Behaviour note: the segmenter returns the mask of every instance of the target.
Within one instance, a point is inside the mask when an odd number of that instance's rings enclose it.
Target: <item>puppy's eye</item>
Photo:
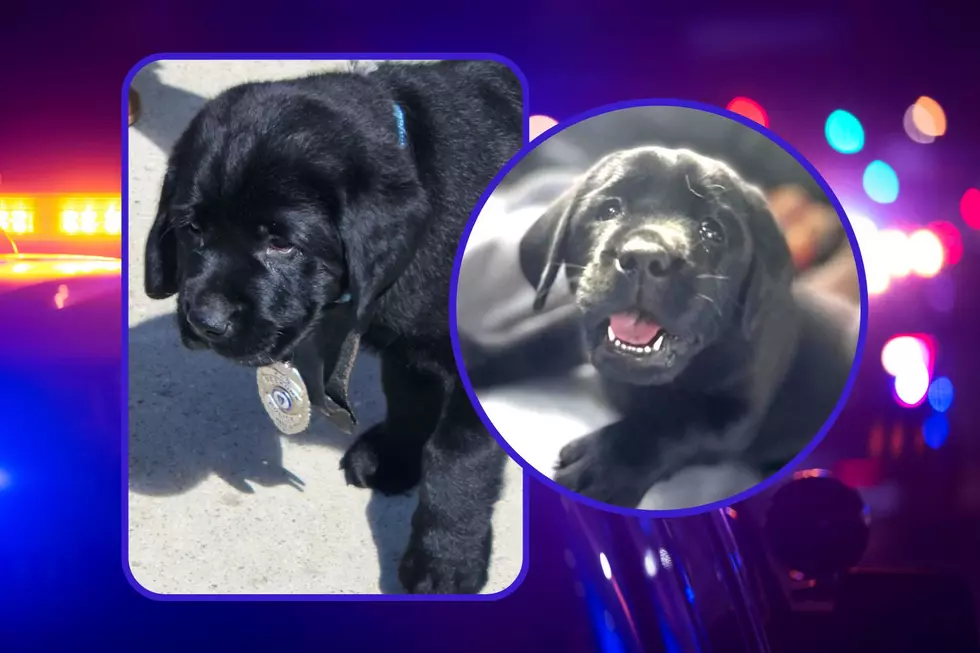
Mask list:
[[[595,214],[596,220],[603,221],[615,218],[622,214],[622,204],[620,200],[613,198],[602,201]]]
[[[188,232],[194,236],[199,236],[202,234],[202,230],[199,224],[195,221],[190,221],[186,226]]]
[[[274,254],[284,254],[291,253],[294,249],[294,247],[283,239],[274,236],[269,238],[267,245],[267,252]]]
[[[712,218],[707,218],[700,223],[699,230],[700,236],[705,240],[716,243],[720,243],[724,241],[724,231],[720,223],[716,220]]]

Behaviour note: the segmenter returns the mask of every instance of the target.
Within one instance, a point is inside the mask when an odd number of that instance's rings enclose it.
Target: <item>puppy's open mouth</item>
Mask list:
[[[639,357],[653,356],[662,352],[673,338],[663,327],[654,321],[638,313],[616,313],[609,317],[606,333],[607,344],[621,353]]]

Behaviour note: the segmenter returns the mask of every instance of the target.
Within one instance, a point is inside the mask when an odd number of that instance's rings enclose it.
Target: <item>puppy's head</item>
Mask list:
[[[349,300],[361,326],[371,319],[377,301],[411,255],[425,215],[425,198],[411,161],[399,144],[391,106],[383,100],[365,102],[354,111],[339,111],[306,88],[271,82],[237,87],[213,100],[197,115],[175,146],[163,184],[157,215],[145,248],[145,292],[156,300],[178,294],[177,315],[183,343],[190,348],[207,348],[244,364],[259,365],[286,358],[329,308]]]
[[[770,299],[780,291],[788,291],[793,272],[788,248],[760,190],[744,182],[729,166],[687,150],[643,147],[614,153],[599,161],[553,204],[531,230],[528,239],[547,243],[547,256],[537,267],[525,264],[525,274],[539,285],[535,307],[540,310],[559,271],[563,267],[581,314],[591,360],[600,373],[623,382],[647,385],[673,382],[702,352],[752,344]]]

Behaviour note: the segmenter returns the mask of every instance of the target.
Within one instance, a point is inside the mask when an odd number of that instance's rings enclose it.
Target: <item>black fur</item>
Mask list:
[[[832,410],[844,386],[854,351],[839,329],[831,330],[812,306],[796,300],[793,287],[793,268],[788,248],[762,193],[724,164],[687,150],[646,147],[620,151],[603,158],[545,212],[522,243],[522,264],[526,277],[539,288],[535,307],[541,308],[559,271],[564,270],[577,305],[587,356],[600,374],[605,393],[624,418],[568,445],[560,453],[555,480],[586,496],[619,506],[635,507],[652,486],[688,466],[737,460],[761,469],[784,464],[803,448]],[[614,316],[629,313],[660,326],[665,338],[631,350],[611,336]]]
[[[513,71],[493,62],[443,62],[419,65],[384,64],[371,74],[340,73],[237,86],[216,97],[196,116],[173,150],[146,250],[145,290],[154,299],[178,294],[178,325],[188,347],[205,347],[248,366],[286,359],[345,292],[350,292],[363,345],[381,353],[387,420],[363,433],[342,459],[342,468],[349,483],[395,494],[420,484],[420,502],[399,574],[408,591],[423,593],[467,593],[479,591],[486,582],[491,543],[491,515],[501,487],[504,453],[485,430],[465,395],[454,362],[448,328],[448,295],[452,263],[464,225],[481,192],[523,142],[522,89]],[[400,146],[393,106],[404,110],[408,147]]]

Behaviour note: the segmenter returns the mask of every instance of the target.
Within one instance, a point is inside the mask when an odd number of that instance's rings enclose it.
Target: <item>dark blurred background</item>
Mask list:
[[[968,190],[980,186],[980,141],[977,21],[966,2],[723,2],[571,5],[559,2],[471,4],[374,3],[370,6],[314,3],[178,2],[6,3],[0,53],[0,195],[119,193],[124,110],[122,80],[137,60],[161,52],[364,52],[380,59],[399,54],[493,51],[511,58],[528,77],[530,111],[563,119],[602,104],[640,97],[679,97],[725,106],[739,97],[763,109],[769,127],[796,146],[826,177],[850,214],[862,214],[879,229],[879,238],[864,224],[864,242],[884,242],[876,261],[864,361],[850,403],[807,467],[829,467],[868,502],[871,528],[860,565],[947,572],[980,596],[980,442],[972,425],[980,410],[971,399],[980,381],[973,339],[978,300],[971,283],[979,267],[976,198]],[[587,565],[568,566],[562,552],[576,537],[595,541],[598,526],[570,519],[553,492],[531,483],[530,571],[519,590],[495,604],[154,603],[135,594],[122,575],[123,438],[122,381],[116,360],[67,365],[55,359],[24,360],[13,355],[31,334],[29,317],[2,312],[3,319],[25,327],[0,343],[0,406],[5,417],[0,434],[0,637],[3,650],[35,650],[46,644],[100,644],[111,650],[311,648],[338,650],[663,650],[636,643],[658,629],[652,617],[633,630],[616,616],[628,605],[671,606],[653,595],[578,592]],[[842,108],[862,124],[863,147],[850,155],[833,148],[825,133],[828,117]],[[900,400],[880,355],[890,337],[924,333],[932,355],[906,340],[889,360],[901,379]],[[917,236],[911,249],[908,234],[937,221],[944,265],[934,276],[936,247],[930,236]],[[886,200],[893,186],[889,168],[900,181],[895,201],[883,204],[870,197],[862,180],[875,160],[869,189]],[[915,611],[890,612],[877,620],[887,628],[916,622]],[[906,114],[921,96],[933,99],[943,111],[926,100],[906,128]],[[879,591],[856,602],[864,607],[898,594]],[[955,600],[928,602],[959,615]],[[676,640],[672,650],[708,650]],[[871,651],[875,640],[854,638]],[[616,517],[619,530],[634,527]]]

